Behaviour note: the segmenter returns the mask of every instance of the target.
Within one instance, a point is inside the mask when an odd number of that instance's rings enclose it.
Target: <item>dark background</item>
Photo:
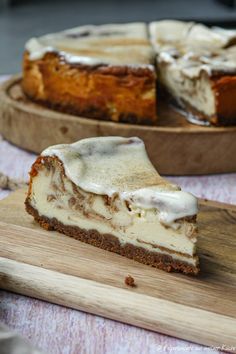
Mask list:
[[[236,27],[236,9],[234,5],[235,0],[140,0],[89,0],[85,1],[79,0],[17,0],[0,0],[0,74],[7,74],[19,72],[21,68],[22,55],[25,43],[28,38],[84,24],[97,24],[113,22],[144,21],[149,21],[166,18],[170,18],[201,21],[207,24],[216,24],[231,28]]]

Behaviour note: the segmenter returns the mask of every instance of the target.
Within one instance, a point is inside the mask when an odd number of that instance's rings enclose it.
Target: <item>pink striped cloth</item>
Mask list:
[[[118,354],[173,353],[220,353],[215,348],[208,348],[161,334],[142,329],[78,311],[3,291],[0,291],[0,321],[30,340],[30,342],[50,354],[74,354],[81,353],[106,354]],[[236,173],[228,174],[194,177],[169,177],[170,180],[180,185],[184,190],[189,191],[199,197],[229,203],[236,204]],[[2,139],[0,143],[0,171],[12,177],[28,180],[27,175],[31,165],[35,158],[34,154],[25,151],[13,145]],[[0,198],[6,197],[9,191],[0,190]]]

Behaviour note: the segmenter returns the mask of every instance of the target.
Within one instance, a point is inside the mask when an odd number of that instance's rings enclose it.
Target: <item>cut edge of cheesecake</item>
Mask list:
[[[236,30],[226,30],[216,27],[208,27],[199,23],[171,20],[162,20],[149,23],[149,31],[152,44],[156,54],[157,78],[159,87],[158,94],[162,93],[162,97],[170,98],[188,119],[191,122],[208,125],[210,124],[224,126],[236,124],[236,107],[235,103],[236,93],[236,64],[235,60],[236,48]]]
[[[154,170],[149,160],[144,161],[138,172],[133,170],[131,165],[130,173],[123,170],[128,160],[122,160],[125,151],[129,161],[131,155],[136,162],[141,158],[146,158],[143,144],[140,139],[134,138],[127,139],[111,137],[103,145],[104,138],[86,139],[72,145],[60,145],[48,149],[36,160],[31,169],[29,190],[25,203],[27,212],[45,229],[58,231],[81,241],[106,250],[111,251],[144,264],[150,265],[166,271],[178,271],[188,274],[199,274],[199,262],[196,252],[197,231],[196,222],[196,199],[188,193],[183,192],[177,187],[161,178]],[[139,176],[142,171],[146,176],[146,182],[140,181],[134,182],[132,178]],[[114,173],[106,172],[107,158],[112,165]],[[181,201],[179,199],[179,193],[183,193],[182,210],[175,210]],[[92,165],[98,157],[103,161],[90,171]],[[100,170],[103,163],[108,180],[101,182],[105,177]],[[153,206],[152,195],[160,199],[153,202],[159,204],[159,210]],[[130,174],[132,182],[128,183],[129,188],[123,189]],[[95,170],[100,171],[100,178],[93,175]],[[185,210],[183,206],[186,201],[186,205],[193,210]],[[118,169],[124,173],[117,177]],[[75,174],[81,172],[80,176],[75,178]],[[111,183],[112,173],[116,175]],[[99,151],[93,151],[100,145]],[[166,204],[172,200],[172,206]],[[111,163],[110,158],[117,161]],[[98,184],[94,188],[94,184],[97,180]],[[77,181],[82,178],[81,184]],[[144,183],[144,188],[139,187]]]

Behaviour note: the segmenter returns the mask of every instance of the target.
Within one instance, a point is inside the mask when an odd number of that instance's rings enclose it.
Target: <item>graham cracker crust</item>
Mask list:
[[[199,266],[193,266],[184,262],[174,260],[171,256],[145,250],[144,248],[135,246],[129,243],[123,245],[119,242],[118,238],[111,234],[102,234],[95,230],[87,230],[74,226],[65,225],[55,218],[48,218],[45,216],[40,216],[37,210],[31,206],[29,197],[27,197],[25,203],[26,211],[34,217],[35,221],[39,223],[44,229],[52,231],[53,230],[57,231],[75,239],[111,252],[113,252],[141,263],[147,265],[169,272],[175,271],[176,272],[181,272],[185,274],[196,275],[199,273]]]
[[[100,107],[96,107],[96,104],[91,104],[84,108],[83,107],[75,106],[72,104],[66,104],[68,105],[57,103],[53,103],[49,100],[41,100],[29,95],[28,93],[24,92],[25,97],[32,101],[36,103],[52,110],[67,114],[94,119],[102,121],[109,121],[113,122],[108,111],[104,108]],[[119,116],[119,122],[129,124],[137,124],[142,125],[155,126],[155,122],[151,119],[147,117],[140,117],[132,113],[123,113],[121,112]]]
[[[129,275],[125,277],[125,284],[128,286],[132,287],[136,287],[135,281],[133,277],[130,275]]]

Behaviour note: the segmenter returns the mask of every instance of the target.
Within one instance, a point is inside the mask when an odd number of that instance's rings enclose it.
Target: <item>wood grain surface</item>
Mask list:
[[[4,290],[0,290],[0,321],[30,340],[30,342],[47,353],[54,354],[75,354],[82,353],[105,354],[155,354],[190,353],[219,354],[221,349],[226,349],[223,345],[219,348],[208,348],[204,346],[170,336],[92,314],[55,304],[45,301]],[[209,175],[203,176],[168,177],[172,182],[180,185],[183,189],[203,198],[220,201],[225,203],[236,204],[236,174]],[[27,180],[30,167],[36,158],[34,154],[14,146],[0,137],[0,170],[12,177]],[[6,197],[10,192],[6,190],[0,190],[0,199]],[[0,83],[2,78],[0,75]]]
[[[22,92],[20,84],[20,76],[16,76],[5,83],[0,90],[0,131],[5,138],[20,147],[38,153],[50,145],[62,143],[70,143],[86,137],[114,135],[125,136],[139,136],[145,143],[152,162],[161,174],[181,175],[236,172],[236,127],[204,127],[191,124],[178,112],[172,108],[159,102],[159,120],[158,125],[154,127],[109,122],[82,117],[78,117],[54,111],[33,103],[26,98]]]
[[[236,207],[223,204],[202,201],[199,217],[199,249],[201,265],[201,273],[199,277],[191,277],[180,274],[168,274],[117,255],[80,242],[55,232],[49,232],[40,228],[24,210],[25,190],[20,190],[0,202],[0,286],[5,289],[89,312],[181,338],[211,346],[219,346],[223,344],[231,348],[236,345]],[[124,280],[128,274],[132,275],[137,286],[133,289],[125,285]]]

